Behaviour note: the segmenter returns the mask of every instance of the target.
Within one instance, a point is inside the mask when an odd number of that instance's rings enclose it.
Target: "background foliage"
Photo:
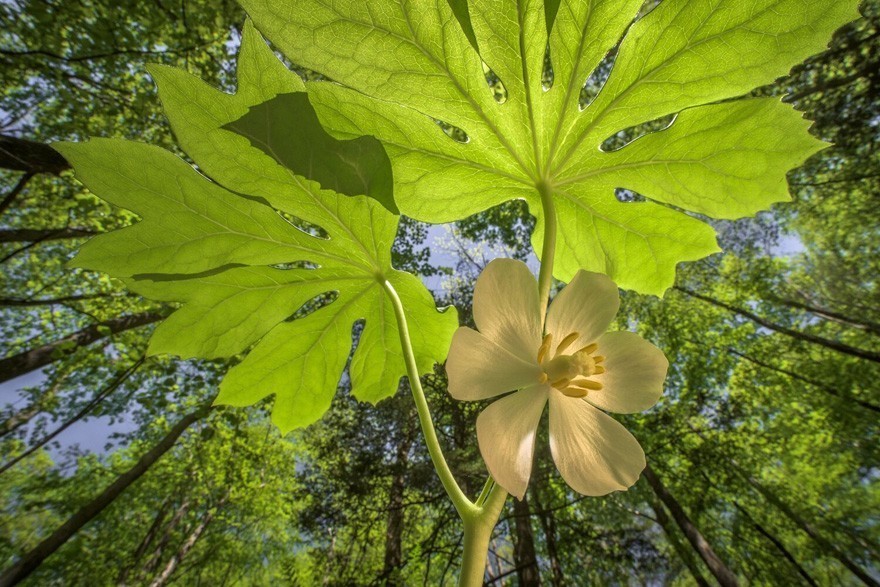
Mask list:
[[[455,515],[429,465],[407,389],[373,407],[353,400],[345,378],[326,418],[282,439],[269,425],[269,401],[251,410],[203,409],[215,394],[225,363],[143,359],[151,324],[166,316],[170,308],[135,297],[102,275],[64,267],[84,238],[133,221],[86,192],[43,144],[96,136],[131,138],[176,149],[145,64],[158,62],[182,67],[224,90],[234,87],[234,56],[245,17],[233,2],[183,0],[56,2],[19,0],[0,4],[0,197],[2,396],[0,555],[7,568],[54,535],[62,546],[37,567],[29,584],[440,584],[452,580],[460,552]],[[782,95],[814,121],[813,135],[836,143],[789,176],[794,201],[748,220],[716,223],[725,253],[680,268],[675,288],[663,298],[625,294],[619,326],[637,330],[666,351],[673,366],[664,397],[655,409],[625,422],[645,447],[652,470],[631,491],[594,500],[570,493],[544,454],[525,502],[509,502],[494,541],[489,570],[493,584],[707,584],[712,576],[685,533],[699,532],[716,555],[744,584],[877,584],[880,561],[877,416],[880,411],[880,167],[878,101],[880,2],[869,0],[862,5],[863,18],[841,30],[827,51],[755,95]],[[466,322],[473,281],[494,250],[527,259],[530,216],[514,201],[458,223],[442,252],[422,225],[404,221],[395,245],[395,265],[422,275],[456,272],[443,290],[430,278],[440,303],[455,303]],[[486,474],[475,452],[473,423],[479,407],[451,402],[440,370],[425,383],[453,467],[472,496]],[[96,509],[94,518],[65,534],[86,506]]]

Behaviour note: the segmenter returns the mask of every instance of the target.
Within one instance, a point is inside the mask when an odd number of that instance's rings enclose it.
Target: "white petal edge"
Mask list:
[[[524,360],[535,360],[541,341],[541,320],[537,281],[525,263],[511,259],[495,259],[488,264],[478,278],[475,286],[473,306],[474,320],[479,331],[485,336]]]
[[[469,401],[487,399],[503,393],[533,385],[537,383],[542,372],[536,361],[526,362],[487,338],[480,333],[466,327],[461,327],[454,333],[446,364],[448,379],[448,391],[455,399]]]
[[[604,385],[602,390],[589,392],[585,400],[604,410],[616,413],[627,414],[643,411],[656,404],[662,394],[668,367],[668,360],[659,348],[632,332],[611,332],[603,335],[597,340],[598,348],[595,354],[605,356],[605,373],[590,377]]]
[[[545,330],[554,336],[554,344],[574,331],[581,335],[570,347],[574,350],[593,342],[608,329],[619,309],[619,292],[615,283],[607,275],[580,270],[566,287],[555,297],[548,310]]]
[[[581,399],[567,397],[555,390],[550,390],[549,427],[551,454],[563,478],[570,487],[579,493],[590,496],[602,496],[614,491],[629,489],[637,480],[646,463],[644,453],[636,439],[617,421]]]
[[[497,483],[509,493],[521,500],[525,493],[531,473],[537,428],[545,405],[547,401],[549,386],[539,385],[519,391],[496,401],[482,411],[477,420],[477,434],[480,451],[490,473]]]

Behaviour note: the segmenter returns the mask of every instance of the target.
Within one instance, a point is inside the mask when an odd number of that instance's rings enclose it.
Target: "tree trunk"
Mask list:
[[[859,399],[851,396],[842,394],[835,389],[807,378],[794,372],[779,368],[759,360],[740,352],[735,349],[728,347],[728,352],[756,365],[775,372],[785,375],[790,378],[807,384],[839,399],[856,403],[862,407],[876,412],[880,412],[880,406]]]
[[[58,388],[67,376],[62,376],[55,379],[48,390],[37,398],[32,403],[18,411],[11,414],[0,424],[0,438],[10,434],[25,425],[37,415],[43,412],[52,404],[56,397]]]
[[[164,585],[168,579],[176,569],[193,547],[212,521],[218,510],[224,506],[228,498],[228,493],[213,507],[209,508],[202,517],[198,524],[181,545],[176,553],[168,562],[160,574],[150,583],[150,587],[160,587]]]
[[[764,327],[774,331],[799,340],[822,346],[841,353],[871,361],[880,363],[880,353],[857,348],[835,341],[807,333],[794,330],[771,322],[749,311],[731,305],[716,299],[700,294],[679,286],[674,286],[675,289],[702,301],[725,309],[748,319]]]
[[[99,404],[111,394],[138,369],[145,359],[141,358],[132,365],[119,374],[112,382],[106,386],[82,409],[72,418],[66,421],[60,426],[31,446],[25,451],[1,466],[0,467],[0,474],[5,472],[19,462],[31,455],[56,437],[68,428],[85,417]]]
[[[828,309],[815,306],[794,300],[772,297],[771,301],[775,302],[787,307],[803,310],[825,319],[836,322],[862,330],[876,335],[880,335],[880,325],[864,318],[854,318]]]
[[[558,557],[556,521],[553,512],[547,510],[541,501],[540,492],[541,485],[537,485],[532,492],[532,496],[538,509],[537,515],[541,524],[545,539],[546,548],[552,575],[552,585],[555,587],[561,587],[565,584],[563,571]]]
[[[60,154],[47,144],[0,134],[0,168],[16,171],[22,171],[29,174],[46,173],[57,175],[70,168],[69,164]]]
[[[0,384],[47,365],[63,357],[72,353],[79,348],[106,337],[110,335],[156,322],[163,319],[165,315],[155,312],[145,312],[143,313],[118,317],[103,323],[94,324],[61,339],[5,358],[0,359]]]
[[[776,548],[792,565],[805,581],[808,584],[813,587],[819,587],[815,581],[780,540],[773,535],[752,517],[746,509],[734,500],[733,504],[750,524],[761,534],[771,542]]]
[[[822,549],[835,558],[848,569],[866,585],[870,587],[880,587],[879,583],[864,569],[854,561],[849,558],[840,548],[820,534],[814,527],[803,519],[771,491],[746,474],[746,481],[759,492],[766,500],[772,504],[816,542]]]
[[[191,503],[187,496],[175,511],[173,517],[163,529],[162,535],[153,551],[151,556],[143,567],[141,575],[147,576],[153,573],[159,565],[164,551],[171,539],[171,534],[178,526],[190,509]]]
[[[723,587],[738,587],[738,582],[736,576],[717,555],[699,530],[691,520],[680,504],[661,482],[649,465],[645,466],[644,475],[659,499],[668,508],[674,519],[697,553],[707,565],[710,571]]]
[[[399,578],[396,573],[403,565],[402,544],[402,537],[404,525],[405,511],[404,501],[410,452],[413,444],[416,429],[411,404],[407,402],[407,410],[403,433],[397,447],[388,501],[388,515],[386,527],[384,562],[381,577],[387,584],[399,584]]]
[[[513,499],[514,527],[514,562],[518,579],[518,584],[523,587],[533,587],[541,584],[531,524],[531,514],[527,494],[520,500]]]
[[[0,200],[0,216],[12,205],[15,200],[24,189],[28,183],[33,177],[34,173],[25,173],[11,190],[3,196],[2,200]]]
[[[98,496],[82,507],[48,537],[24,555],[11,567],[0,576],[0,587],[8,587],[17,584],[28,576],[47,558],[59,548],[86,524],[98,515],[138,479],[163,455],[169,450],[188,427],[208,414],[211,406],[205,406],[185,416],[151,449],[140,458],[134,466],[120,476]]]
[[[658,500],[653,499],[651,505],[658,523],[664,531],[670,543],[673,547],[679,557],[688,569],[694,579],[695,583],[700,587],[711,587],[708,581],[704,578],[697,562],[693,556],[693,553],[684,546],[675,531],[663,505]]]
[[[151,525],[136,549],[131,559],[131,563],[125,565],[121,568],[116,580],[118,586],[123,587],[127,584],[128,576],[131,571],[137,564],[143,556],[159,530],[160,526],[163,524],[168,513],[171,502],[170,498],[166,498],[160,506]]]

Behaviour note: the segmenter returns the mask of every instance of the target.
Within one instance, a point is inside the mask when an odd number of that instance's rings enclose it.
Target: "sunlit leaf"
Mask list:
[[[320,131],[299,78],[279,62],[251,26],[247,25],[239,62],[237,94],[229,95],[214,89],[181,70],[158,66],[153,70],[166,110],[180,142],[198,168],[159,148],[122,140],[95,139],[83,144],[63,143],[55,145],[73,165],[80,180],[96,195],[115,205],[133,211],[142,219],[133,226],[92,239],[83,247],[73,264],[123,278],[129,288],[150,298],[181,303],[181,307],[156,329],[149,348],[152,354],[168,353],[184,357],[220,358],[247,353],[222,381],[218,403],[247,405],[275,393],[274,421],[284,431],[316,421],[329,406],[351,352],[354,325],[364,319],[350,372],[353,395],[373,403],[394,393],[405,370],[394,314],[382,284],[387,280],[397,291],[407,310],[419,372],[429,372],[435,361],[443,361],[457,319],[454,311],[438,312],[430,293],[416,277],[391,267],[391,248],[397,229],[387,156],[373,138],[342,143]],[[270,157],[230,126],[278,150],[279,158]],[[282,93],[284,111],[268,112],[265,102]],[[315,147],[308,153],[301,148],[304,142]]]
[[[740,99],[725,102],[785,74],[793,65],[823,48],[836,28],[857,17],[857,0],[666,0],[637,20],[643,0],[562,0],[545,6],[539,1],[459,0],[385,1],[241,0],[259,28],[291,61],[326,75],[337,83],[311,82],[307,88],[323,125],[341,139],[372,134],[384,144],[393,165],[396,201],[405,214],[434,223],[455,220],[515,198],[525,199],[538,222],[533,242],[540,253],[546,212],[552,200],[559,220],[554,275],[567,282],[578,268],[605,272],[623,287],[660,294],[673,283],[676,262],[701,258],[718,250],[713,230],[691,213],[727,218],[749,215],[787,198],[785,173],[824,146],[807,133],[808,124],[788,106],[776,101]],[[611,152],[601,148],[608,138],[674,113],[679,115],[669,127]],[[596,98],[581,110],[581,90],[591,75],[608,67],[602,60],[619,45],[610,75]],[[617,188],[638,191],[646,201],[621,203],[614,195]],[[499,102],[487,84],[484,63],[504,88]],[[544,65],[548,50],[553,80]]]

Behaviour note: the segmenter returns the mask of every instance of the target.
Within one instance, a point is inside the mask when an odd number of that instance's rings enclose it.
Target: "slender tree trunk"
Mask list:
[[[788,560],[798,573],[805,581],[809,585],[813,587],[819,587],[815,581],[780,540],[773,535],[752,517],[748,511],[740,504],[734,500],[734,505],[751,525],[761,534],[771,542],[787,561]]]
[[[47,365],[63,357],[72,353],[79,348],[106,337],[110,335],[156,322],[164,318],[163,314],[156,312],[145,312],[143,313],[118,317],[100,324],[94,324],[63,338],[2,359],[0,359],[0,383],[2,383]]]
[[[538,485],[532,492],[532,496],[538,509],[537,515],[541,524],[545,539],[545,544],[552,574],[552,585],[555,587],[562,587],[564,584],[564,576],[558,555],[556,522],[553,511],[546,510],[540,496],[542,485]]]
[[[848,395],[842,394],[836,389],[810,379],[791,371],[776,367],[760,360],[740,352],[735,349],[728,347],[728,352],[763,368],[785,375],[790,378],[807,384],[825,393],[846,401],[851,401],[862,407],[875,412],[880,412],[880,406],[859,399]]]
[[[171,539],[171,535],[183,519],[189,510],[191,505],[189,498],[185,498],[175,511],[173,517],[163,529],[162,535],[149,558],[143,567],[141,575],[148,576],[154,572],[158,566],[161,560],[164,551]]]
[[[63,424],[31,446],[25,451],[1,466],[0,467],[0,474],[4,473],[19,462],[32,454],[44,446],[59,435],[68,428],[85,417],[99,404],[111,394],[138,369],[145,359],[141,358],[128,368],[121,373],[108,385],[104,388],[82,409],[72,418],[63,423]]]
[[[518,584],[523,587],[533,587],[541,584],[531,524],[531,514],[527,494],[522,500],[513,499],[514,527],[514,562],[518,579]]]
[[[700,294],[679,286],[674,286],[675,289],[702,301],[725,309],[748,319],[766,328],[801,341],[819,345],[841,353],[871,361],[880,363],[880,353],[857,348],[835,341],[782,326],[765,319],[749,311],[731,305],[716,299]]]
[[[5,135],[0,135],[0,168],[16,171],[22,171],[29,174],[46,173],[58,175],[63,171],[70,168],[69,164],[60,154],[47,144]]]
[[[2,200],[0,200],[0,216],[13,204],[15,200],[23,190],[27,184],[35,174],[27,172],[23,175],[12,189],[3,196]]]
[[[880,582],[876,581],[869,573],[858,564],[852,560],[838,547],[819,533],[814,527],[802,518],[792,509],[772,492],[754,479],[744,474],[747,482],[759,492],[766,500],[772,504],[818,544],[822,549],[841,563],[866,585],[870,587],[880,587]]]
[[[0,576],[0,587],[8,587],[17,584],[26,578],[47,558],[59,548],[86,524],[98,515],[138,479],[163,455],[169,450],[188,427],[208,414],[210,406],[203,407],[185,416],[151,449],[140,458],[134,466],[120,476],[99,495],[81,508],[49,536],[24,555]]]
[[[210,507],[205,513],[197,525],[180,546],[178,550],[168,562],[159,575],[150,583],[150,587],[162,587],[191,550],[198,540],[204,533],[216,514],[218,510],[224,506],[228,498],[228,493],[214,507]]]
[[[8,416],[0,426],[0,438],[10,434],[25,425],[37,415],[49,408],[56,398],[58,388],[67,376],[61,376],[54,381],[48,390],[26,407]]]
[[[659,500],[668,508],[674,519],[697,553],[706,564],[713,575],[723,587],[738,587],[738,581],[735,575],[718,556],[679,503],[658,478],[650,466],[646,465],[644,474]]]
[[[118,586],[123,587],[127,584],[128,576],[143,556],[165,520],[171,503],[170,499],[166,498],[160,506],[156,514],[152,523],[133,554],[130,563],[123,566],[120,571],[117,577],[116,582]]]
[[[381,576],[387,584],[397,584],[399,580],[395,573],[403,566],[402,540],[405,514],[404,502],[409,459],[409,455],[415,438],[415,425],[411,404],[407,403],[403,434],[397,446],[392,479],[389,491],[383,570]]]
[[[0,230],[0,243],[21,242],[38,242],[88,237],[99,233],[89,229],[65,227],[56,229],[6,229]]]
[[[787,307],[803,310],[822,318],[856,328],[876,335],[880,335],[880,325],[864,318],[856,318],[824,308],[819,307],[794,300],[772,297],[771,301],[775,302]]]
[[[670,543],[673,547],[679,557],[688,569],[698,587],[711,587],[709,583],[704,577],[693,555],[692,551],[687,549],[682,543],[675,531],[663,505],[656,498],[652,501],[651,505],[658,523],[664,531]]]

